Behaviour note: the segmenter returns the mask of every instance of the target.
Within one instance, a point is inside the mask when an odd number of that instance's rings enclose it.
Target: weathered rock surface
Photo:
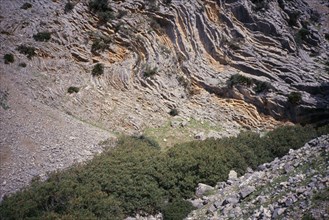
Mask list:
[[[187,219],[292,219],[300,219],[309,212],[316,219],[327,219],[329,216],[328,209],[322,207],[328,206],[328,198],[318,204],[312,199],[313,195],[323,192],[327,194],[329,183],[329,135],[324,135],[307,143],[305,146],[297,150],[290,150],[289,154],[268,164],[261,166],[266,168],[258,171],[248,172],[243,176],[239,177],[233,182],[228,180],[226,183],[222,182],[217,184],[211,195],[201,196],[197,194],[198,205],[204,204],[204,206],[192,212]],[[288,165],[294,168],[287,172],[284,168]],[[204,201],[199,202],[200,198]]]

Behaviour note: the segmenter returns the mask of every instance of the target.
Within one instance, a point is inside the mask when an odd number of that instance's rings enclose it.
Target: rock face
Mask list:
[[[329,136],[325,135],[307,143],[304,147],[297,150],[290,150],[289,154],[281,158],[260,166],[265,168],[258,171],[249,172],[233,181],[222,182],[217,184],[211,195],[203,195],[196,194],[198,203],[204,205],[200,208],[192,212],[187,219],[283,219],[300,219],[309,212],[315,219],[327,219],[329,215],[327,208],[328,200],[316,205],[316,199],[311,199],[315,194],[327,193],[329,185]],[[288,166],[293,168],[288,171],[284,168]]]
[[[301,122],[325,123],[329,118],[329,86],[325,63],[328,59],[328,8],[320,1],[311,0],[271,1],[262,6],[255,4],[248,0],[174,0],[170,1],[116,0],[108,1],[112,13],[108,22],[101,21],[96,12],[91,13],[88,7],[89,0],[72,0],[73,10],[65,10],[67,1],[34,0],[28,8],[19,0],[2,0],[0,7],[0,55],[13,54],[15,62],[7,64],[2,59],[0,64],[1,80],[0,88],[1,108],[0,121],[5,121],[9,117],[24,118],[20,110],[12,115],[9,111],[24,107],[21,103],[9,104],[17,101],[15,94],[19,93],[21,100],[28,100],[32,106],[48,106],[40,109],[40,115],[47,115],[47,108],[55,109],[58,114],[67,114],[70,120],[84,123],[105,131],[133,134],[140,133],[149,127],[159,127],[172,120],[171,110],[176,109],[178,113],[174,120],[188,121],[192,118],[221,128],[216,130],[193,128],[185,135],[200,139],[211,137],[217,138],[236,134],[242,129],[270,129],[281,124],[277,119]],[[8,123],[1,125],[1,130],[16,131],[17,137],[8,140],[5,132],[0,132],[1,151],[17,154],[17,149],[25,148],[26,144],[16,144],[15,138],[22,138],[27,129],[32,136],[39,136],[30,126],[39,122],[37,117],[32,117],[20,125]],[[47,32],[51,34],[50,41],[37,41],[35,35]],[[103,74],[92,74],[97,62],[105,67]],[[33,56],[24,54],[20,46],[34,47]],[[46,143],[37,143],[38,147],[54,145],[53,140],[45,138]],[[15,158],[10,156],[5,167],[15,166]],[[34,166],[28,158],[24,158],[24,166]],[[90,141],[83,141],[80,146],[91,146]],[[247,85],[244,78],[231,79],[241,75],[249,79]],[[65,139],[67,133],[63,132],[57,139]],[[78,88],[77,92],[69,92],[70,87]],[[65,127],[64,119],[57,128]],[[40,131],[45,136],[49,135],[45,129]],[[28,184],[26,178],[20,185]],[[104,136],[93,139],[98,142]],[[68,161],[80,159],[76,156]],[[34,175],[41,175],[40,169]]]

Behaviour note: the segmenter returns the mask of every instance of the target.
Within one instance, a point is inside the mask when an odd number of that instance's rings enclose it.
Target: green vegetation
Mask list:
[[[153,68],[147,65],[146,66],[143,72],[143,76],[146,78],[153,76],[156,74],[157,74],[158,69],[156,68],[158,67],[153,67]]]
[[[34,40],[38,41],[45,42],[49,41],[51,38],[51,33],[49,32],[40,32],[34,35],[33,36]]]
[[[71,2],[69,1],[65,4],[64,13],[66,13],[71,12],[73,9],[75,5]]]
[[[94,65],[92,72],[92,76],[99,76],[103,75],[104,71],[104,65],[100,63],[96,63],[98,64]]]
[[[252,2],[254,5],[254,10],[258,11],[262,9],[267,9],[265,10],[269,9],[268,1],[266,0],[252,0]]]
[[[267,82],[260,81],[255,79],[252,79],[248,77],[239,74],[235,74],[231,76],[229,80],[227,80],[227,86],[231,88],[236,85],[243,85],[249,87],[253,86],[253,91],[258,94],[261,93],[266,92],[270,89],[272,88],[271,84]]]
[[[196,141],[177,145],[164,152],[150,139],[146,137],[122,137],[118,142],[118,146],[113,149],[109,149],[85,164],[80,164],[63,171],[50,174],[49,179],[43,182],[37,180],[33,181],[30,187],[4,199],[0,206],[0,214],[3,219],[122,219],[126,216],[131,216],[137,213],[146,213],[153,214],[160,211],[164,213],[166,219],[181,219],[191,210],[191,206],[183,200],[192,196],[198,182],[214,185],[219,181],[225,181],[230,170],[234,168],[240,175],[249,167],[256,168],[259,164],[270,161],[276,157],[280,157],[287,153],[290,148],[297,149],[309,140],[319,135],[316,130],[311,127],[293,126],[295,127],[283,127],[267,133],[263,138],[258,134],[249,132],[241,134],[237,137],[224,138],[219,140],[210,139],[203,141]]]
[[[296,11],[294,11],[290,13],[289,16],[288,24],[292,27],[295,26],[297,26],[299,17],[300,17],[300,12]]]
[[[296,33],[295,38],[296,43],[300,45],[300,43],[301,45],[303,41],[306,41],[307,37],[310,33],[311,32],[307,29],[303,27],[304,28],[302,28]]]
[[[229,87],[233,87],[235,85],[242,85],[251,86],[253,84],[253,80],[245,76],[239,74],[235,74],[234,76],[233,74],[227,82],[227,84]]]
[[[21,9],[28,10],[26,9],[32,8],[32,4],[25,2],[27,3],[24,3],[21,7]]]
[[[4,60],[5,64],[13,63],[14,61],[14,55],[12,54],[5,54],[4,56]]]
[[[115,18],[113,11],[108,5],[108,0],[91,0],[89,3],[89,10],[97,15],[100,21],[101,22],[106,23],[111,20]]]
[[[299,92],[291,92],[288,96],[288,100],[291,104],[296,105],[300,104],[300,103],[302,100],[302,94]]]
[[[91,52],[94,53],[101,52],[109,48],[109,44],[113,41],[109,38],[103,37],[98,37],[100,38],[96,38],[93,43],[91,48]]]
[[[171,116],[177,116],[179,112],[178,111],[175,107],[174,109],[171,109],[169,113]]]
[[[18,51],[22,54],[26,55],[28,58],[29,59],[30,59],[37,54],[35,52],[36,48],[31,46],[20,45],[17,49],[17,51]]]
[[[267,92],[271,87],[270,83],[266,82],[258,81],[255,82],[255,87],[252,89],[257,93]]]
[[[170,148],[173,144],[178,143],[182,143],[186,142],[193,141],[195,136],[194,132],[196,131],[200,132],[204,132],[205,136],[212,132],[218,132],[222,131],[222,127],[213,123],[209,121],[197,120],[192,118],[187,121],[182,120],[184,119],[179,118],[175,118],[163,124],[162,126],[153,128],[147,128],[145,131],[145,135],[149,136],[158,142],[162,149]]]
[[[165,207],[162,211],[164,216],[164,220],[180,220],[185,218],[190,212],[194,210],[194,209],[193,205],[189,202],[182,199],[181,199],[174,201]]]
[[[77,87],[72,86],[68,88],[67,92],[71,94],[74,93],[78,93],[80,89],[81,88]]]
[[[18,66],[25,68],[27,65],[26,63],[22,62],[21,64],[20,62]]]

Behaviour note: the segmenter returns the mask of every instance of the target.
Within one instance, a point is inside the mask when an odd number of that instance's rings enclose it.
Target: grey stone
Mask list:
[[[200,197],[204,195],[207,192],[214,190],[214,187],[201,183],[199,183],[197,188],[196,191],[196,196]]]
[[[228,178],[230,180],[235,179],[233,180],[237,179],[237,173],[233,170],[232,169],[229,173]]]
[[[247,187],[243,187],[242,190],[241,188],[239,193],[241,198],[243,199],[255,191],[257,189],[253,186],[245,186]]]
[[[194,138],[198,140],[205,140],[206,138],[205,133],[204,132],[200,132],[196,134],[195,134]]]
[[[239,203],[239,196],[237,195],[232,195],[230,196],[224,200],[223,205],[230,204],[234,205],[235,204]]]

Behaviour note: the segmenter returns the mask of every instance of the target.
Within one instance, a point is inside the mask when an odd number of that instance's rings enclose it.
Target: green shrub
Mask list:
[[[12,54],[5,54],[4,56],[4,60],[5,64],[13,63],[14,61],[14,55]]]
[[[71,2],[70,1],[66,3],[64,9],[64,13],[67,13],[72,11],[73,10],[75,5]]]
[[[95,76],[93,77],[103,75],[104,71],[104,65],[99,63],[95,64],[97,65],[94,65],[92,72],[92,76]]]
[[[34,35],[33,36],[34,40],[44,42],[49,41],[51,38],[51,33],[49,32],[40,32]]]
[[[253,80],[245,76],[239,74],[235,74],[234,76],[233,74],[227,82],[227,84],[229,87],[233,87],[235,85],[242,85],[251,86],[253,84]]]
[[[174,108],[170,110],[169,114],[172,116],[177,116],[179,113],[177,109],[175,108]]]
[[[296,105],[300,104],[300,103],[302,100],[302,94],[299,92],[291,92],[288,96],[288,100],[291,104]]]
[[[257,81],[255,83],[255,87],[253,89],[256,93],[260,93],[268,91],[271,87],[271,84],[267,82]]]
[[[295,36],[295,40],[297,44],[302,44],[302,42],[306,40],[308,35],[310,34],[310,31],[307,29],[303,27],[304,28],[302,28],[297,32]]]
[[[200,182],[214,186],[217,182],[226,180],[230,170],[234,168],[241,176],[248,167],[256,168],[259,164],[270,161],[287,153],[290,148],[296,149],[304,145],[304,143],[317,136],[316,130],[311,127],[289,126],[270,131],[263,137],[251,132],[242,133],[236,137],[224,138],[219,140],[209,139],[202,141],[195,141],[177,145],[166,151],[162,151],[148,138],[143,136],[137,137],[120,137],[116,148],[108,149],[85,164],[76,165],[66,170],[52,173],[45,182],[33,181],[30,187],[19,192],[6,197],[0,205],[0,216],[4,219],[123,219],[127,216],[131,216],[141,212],[153,214],[163,211],[165,219],[183,219],[192,209],[191,205],[182,199],[190,198],[194,195],[195,188]]]
[[[95,39],[92,45],[91,50],[92,53],[96,53],[100,51],[103,51],[109,48],[109,44],[111,43],[111,39],[109,38],[101,37],[96,39]]]
[[[80,89],[81,88],[77,87],[72,86],[68,88],[67,92],[71,94],[74,93],[78,93]]]
[[[262,9],[267,9],[265,10],[269,9],[268,3],[267,0],[252,0],[252,1],[254,5],[254,10],[258,11]]]
[[[182,199],[178,199],[180,200],[176,200],[166,205],[164,209],[162,210],[163,214],[164,220],[181,220],[185,218],[190,212],[194,210],[194,209],[193,205],[189,202]]]
[[[300,12],[296,11],[294,11],[290,13],[289,16],[288,24],[292,27],[295,26],[297,26],[298,20],[300,16]]]
[[[32,8],[32,4],[25,2],[27,3],[24,3],[21,7],[21,9],[28,10],[26,9]]]
[[[89,3],[89,10],[97,15],[100,20],[100,21],[105,23],[115,18],[113,11],[108,5],[108,0],[91,0]]]
[[[143,76],[146,78],[153,76],[157,74],[157,67],[153,67],[153,68],[149,66],[146,66],[143,72]]]
[[[31,46],[20,45],[17,49],[20,53],[25,55],[29,58],[27,59],[31,59],[31,58],[36,55],[35,50],[37,49]]]
[[[23,63],[19,63],[19,66],[24,68],[28,65],[26,63],[22,62]]]

